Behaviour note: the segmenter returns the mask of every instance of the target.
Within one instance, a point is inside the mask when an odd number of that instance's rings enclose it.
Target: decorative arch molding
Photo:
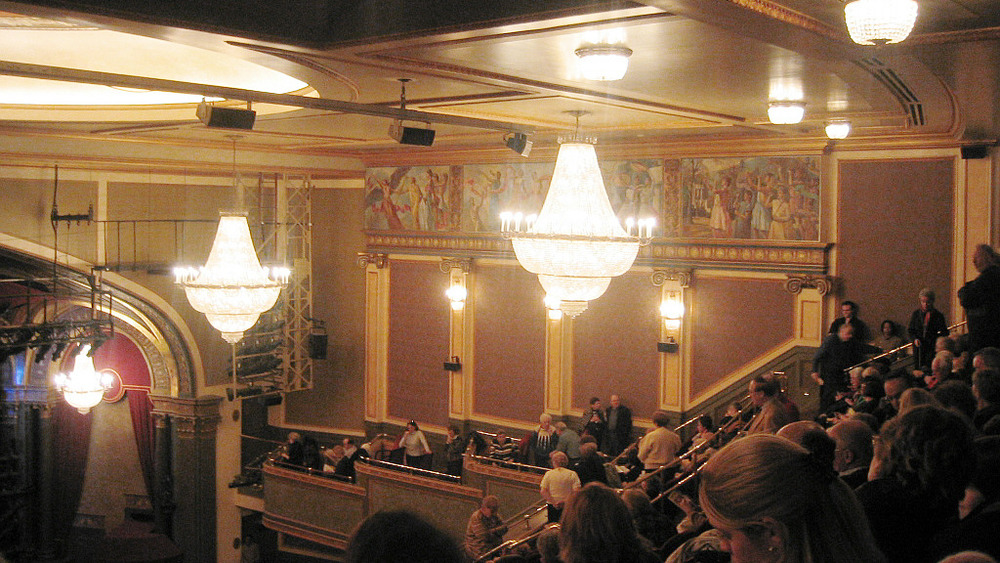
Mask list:
[[[102,275],[102,290],[111,294],[112,302],[111,314],[117,330],[133,341],[144,355],[149,366],[153,393],[182,398],[194,398],[197,393],[197,377],[200,365],[196,360],[197,349],[193,339],[174,319],[180,318],[167,303],[151,293],[149,299],[121,286],[131,285],[143,292],[148,290],[120,276]],[[22,272],[36,273],[38,278],[49,277],[52,273],[52,261],[44,258],[37,252],[31,252],[0,245],[0,254],[18,263]],[[65,283],[70,283],[89,290],[90,282],[82,270],[83,263],[75,262],[73,268],[59,263],[56,270]],[[92,303],[79,298],[72,298],[58,304],[57,314],[67,313],[69,307],[89,309]],[[153,304],[154,300],[162,303]]]

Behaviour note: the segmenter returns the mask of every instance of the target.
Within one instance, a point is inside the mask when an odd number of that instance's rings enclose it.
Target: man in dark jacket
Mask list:
[[[632,414],[629,408],[621,404],[620,399],[618,395],[611,395],[610,400],[610,406],[606,409],[607,431],[607,437],[604,444],[606,453],[612,456],[617,456],[626,447],[631,443],[632,425],[633,427]]]
[[[973,264],[980,273],[977,278],[965,284],[958,292],[959,301],[966,311],[968,321],[969,349],[971,355],[980,349],[989,346],[1000,347],[1000,257],[993,248],[988,245],[982,244],[977,246],[973,259]]]

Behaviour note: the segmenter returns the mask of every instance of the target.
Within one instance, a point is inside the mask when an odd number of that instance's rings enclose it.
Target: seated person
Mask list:
[[[495,437],[491,442],[489,449],[488,456],[492,458],[507,461],[514,461],[515,455],[517,451],[517,446],[514,441],[509,438],[503,430],[498,430]]]
[[[465,539],[465,551],[471,560],[475,560],[501,544],[508,528],[498,514],[499,500],[497,496],[489,495],[483,498],[480,508],[471,515],[467,525]]]

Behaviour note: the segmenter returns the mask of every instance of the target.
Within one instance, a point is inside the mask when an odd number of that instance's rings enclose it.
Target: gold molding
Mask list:
[[[785,284],[785,290],[794,295],[799,294],[803,288],[809,288],[816,289],[821,296],[825,295],[831,291],[833,287],[833,278],[829,276],[793,275],[788,275]]]
[[[689,269],[678,270],[668,269],[655,269],[650,276],[651,283],[655,286],[660,287],[669,280],[676,281],[681,288],[689,288],[692,278],[693,270]]]
[[[358,252],[357,265],[361,268],[367,268],[368,265],[373,265],[378,269],[384,269],[388,264],[388,254],[382,253],[368,253]]]
[[[439,266],[442,273],[448,274],[454,268],[458,269],[463,273],[467,274],[471,272],[472,262],[472,258],[443,258]]]

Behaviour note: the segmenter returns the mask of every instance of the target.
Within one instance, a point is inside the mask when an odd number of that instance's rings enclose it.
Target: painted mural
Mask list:
[[[819,241],[820,191],[819,156],[792,157],[712,158],[700,159],[639,159],[602,162],[601,169],[611,203],[619,219],[655,217],[657,237],[708,239],[753,239],[783,241]],[[385,167],[367,169],[365,223],[368,230],[493,233],[500,231],[499,214],[504,211],[519,211],[527,215],[540,212],[555,164],[529,162],[454,166]]]
[[[813,156],[796,157],[712,158],[679,160],[681,191],[681,236],[695,238],[754,239],[788,241],[794,240],[819,241],[820,193],[819,157]]]

